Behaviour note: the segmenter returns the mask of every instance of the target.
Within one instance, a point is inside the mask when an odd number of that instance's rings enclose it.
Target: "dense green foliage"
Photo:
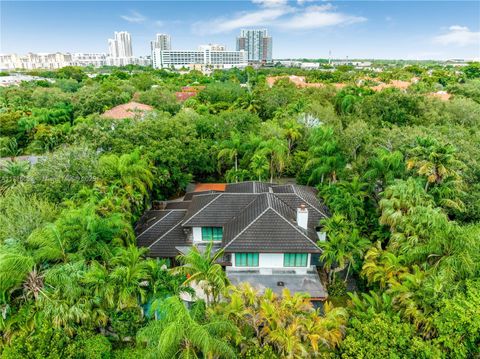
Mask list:
[[[72,68],[36,73],[54,80],[30,82],[0,89],[0,153],[3,158],[0,164],[0,357],[9,358],[123,358],[137,357],[280,358],[318,357],[333,358],[468,358],[480,355],[480,185],[480,73],[478,63],[460,69],[435,65],[392,67],[378,73],[341,68],[334,71],[304,71],[283,68],[216,71],[209,77],[193,70],[186,75],[131,66],[121,69],[103,69],[89,77],[84,69]],[[132,226],[152,202],[181,195],[190,181],[282,180],[285,176],[316,187],[333,215],[320,223],[329,239],[319,244],[323,250],[320,268],[333,301],[315,310],[304,296],[287,293],[280,298],[269,291],[261,295],[248,286],[231,287],[214,255],[194,251],[177,259],[182,266],[168,270],[169,262],[148,258],[146,251],[136,248]],[[156,109],[141,118],[113,120],[100,117],[101,112],[131,100],[147,103]],[[307,75],[307,81],[324,81],[324,88],[298,88],[284,79],[269,88],[265,76],[291,74]],[[393,88],[374,92],[365,78],[374,76],[382,80],[419,78],[406,92]],[[206,301],[199,300],[188,310],[177,297],[192,292],[187,284],[198,281],[207,294]],[[201,85],[198,95],[183,102],[176,101],[175,92],[186,86]],[[445,102],[426,94],[444,89],[453,95]],[[37,165],[15,158],[21,155],[39,155]],[[337,81],[348,85],[340,90],[328,85]]]

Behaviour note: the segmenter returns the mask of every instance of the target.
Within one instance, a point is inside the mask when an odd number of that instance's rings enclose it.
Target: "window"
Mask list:
[[[222,227],[202,227],[202,241],[221,241],[222,239],[223,230]]]
[[[307,253],[285,253],[284,256],[284,267],[307,267],[308,255]]]
[[[258,267],[259,263],[259,254],[257,253],[235,253],[235,266],[238,267]]]

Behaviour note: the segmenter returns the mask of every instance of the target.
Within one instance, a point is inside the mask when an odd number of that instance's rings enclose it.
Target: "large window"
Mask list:
[[[259,254],[257,253],[236,253],[235,256],[235,266],[238,267],[258,267],[259,263]]]
[[[222,227],[202,227],[202,241],[221,241],[222,239],[223,230]]]
[[[308,255],[307,253],[285,253],[284,256],[284,267],[307,267]]]

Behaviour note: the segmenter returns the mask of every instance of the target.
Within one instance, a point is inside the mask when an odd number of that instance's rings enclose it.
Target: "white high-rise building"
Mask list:
[[[248,62],[272,62],[272,37],[268,36],[268,33],[266,29],[242,29],[238,38],[237,36],[237,51],[242,50],[246,51],[248,55]]]
[[[133,63],[133,54],[131,36],[127,31],[122,31],[120,32],[114,32],[114,39],[108,39],[109,54],[108,65],[121,66]]]

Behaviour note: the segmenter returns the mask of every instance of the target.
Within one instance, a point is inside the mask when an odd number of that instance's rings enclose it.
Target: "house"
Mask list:
[[[233,284],[248,282],[260,291],[270,288],[279,294],[285,286],[292,292],[308,292],[313,299],[324,300],[327,294],[319,278],[315,265],[321,252],[316,242],[326,239],[319,226],[319,221],[329,215],[328,209],[317,197],[316,190],[311,187],[289,184],[283,185],[251,181],[217,186],[210,185],[199,187],[199,191],[188,192],[181,200],[165,202],[164,209],[147,211],[136,226],[137,246],[150,248],[150,256],[172,258],[181,253],[187,253],[194,246],[202,250],[212,241],[215,251],[223,247],[225,255],[221,262],[226,271],[228,277]]]
[[[112,109],[108,110],[101,115],[104,118],[115,119],[138,118],[142,118],[145,114],[154,110],[154,108],[148,105],[131,101],[131,102],[113,107]]]

